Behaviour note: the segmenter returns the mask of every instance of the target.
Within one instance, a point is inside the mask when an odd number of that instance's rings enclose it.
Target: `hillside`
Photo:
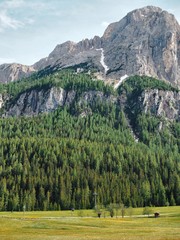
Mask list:
[[[81,208],[92,208],[94,204],[93,192],[98,192],[98,202],[104,205],[123,202],[127,206],[138,206],[153,205],[160,206],[180,204],[179,164],[180,154],[179,91],[170,85],[152,78],[135,76],[128,79],[116,90],[102,81],[95,80],[92,76],[85,74],[76,74],[72,71],[62,71],[43,77],[35,75],[30,78],[0,86],[1,97],[0,142],[1,149],[0,156],[0,210],[22,210],[25,204],[28,210],[43,210]]]

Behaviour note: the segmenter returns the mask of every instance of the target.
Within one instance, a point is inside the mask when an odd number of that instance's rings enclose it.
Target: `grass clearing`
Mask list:
[[[114,240],[118,239],[129,240],[180,240],[180,207],[163,207],[161,208],[153,208],[153,212],[157,211],[161,213],[159,218],[142,216],[142,208],[133,209],[133,216],[122,218],[120,216],[112,218],[108,217],[104,218],[97,218],[95,212],[92,210],[75,210],[73,215],[71,211],[34,212],[24,212],[26,213],[18,212],[0,212],[0,240],[25,240],[23,239],[31,240],[47,240],[51,239],[56,240],[62,239],[63,240],[83,240],[87,239],[108,240]]]

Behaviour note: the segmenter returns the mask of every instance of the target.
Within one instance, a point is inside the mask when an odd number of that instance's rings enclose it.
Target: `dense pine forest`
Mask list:
[[[48,210],[94,208],[94,193],[97,192],[97,202],[105,206],[111,203],[122,203],[128,206],[136,207],[141,206],[157,206],[180,205],[180,122],[167,122],[166,127],[159,130],[160,121],[166,121],[150,113],[146,114],[138,110],[131,112],[131,104],[144,89],[157,89],[179,91],[164,82],[148,77],[131,77],[127,80],[116,90],[102,81],[94,80],[92,76],[85,74],[75,74],[71,71],[62,71],[41,77],[37,74],[29,78],[5,85],[0,85],[0,93],[7,95],[10,100],[1,110],[0,129],[0,211],[22,211],[25,205],[27,210]],[[54,111],[31,117],[7,117],[3,115],[8,108],[17,98],[23,92],[33,89],[47,89],[53,86],[60,87],[66,90],[76,90],[76,97],[73,103],[68,106],[60,107]],[[129,102],[129,107],[116,103],[98,100],[79,105],[78,100],[81,94],[87,91],[99,91],[108,96],[112,95],[117,98],[126,95]],[[137,135],[138,143],[134,138],[132,131]],[[83,110],[87,113],[82,116]]]

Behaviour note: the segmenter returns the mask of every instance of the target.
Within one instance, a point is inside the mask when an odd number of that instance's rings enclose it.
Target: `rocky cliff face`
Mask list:
[[[103,46],[105,49],[106,62],[109,67],[109,76],[114,77],[122,76],[126,74],[131,75],[137,74],[138,75],[144,75],[153,76],[157,78],[167,80],[173,83],[180,85],[180,27],[174,16],[159,8],[155,7],[147,7],[130,12],[119,22],[111,24],[105,32],[102,38]]]
[[[49,89],[32,89],[20,94],[16,99],[10,102],[8,109],[5,110],[4,116],[8,117],[11,116],[22,116],[20,115],[29,116],[37,115],[40,113],[47,113],[56,110],[59,106],[63,107],[72,105],[75,101],[79,108],[79,112],[75,113],[84,117],[86,115],[91,113],[91,105],[96,102],[119,104],[122,107],[127,106],[128,104],[127,98],[122,96],[118,97],[111,95],[107,95],[102,92],[98,91],[84,91],[81,95],[77,97],[75,90],[67,91],[58,87],[53,87]],[[165,91],[161,90],[153,89],[155,90],[147,90],[143,91],[139,97],[137,102],[134,102],[133,108],[131,109],[132,113],[135,109],[140,109],[141,112],[148,113],[158,117],[161,117],[169,121],[180,120],[180,92]],[[5,102],[9,100],[0,94],[0,108],[2,108]]]
[[[64,89],[60,88],[53,87],[47,90],[40,90],[36,89],[30,90],[21,94],[20,95],[16,100],[11,103],[5,114],[7,116],[20,116],[22,115],[27,116],[31,116],[36,115],[40,113],[47,113],[52,111],[56,109],[60,106],[68,105],[73,101],[75,96],[75,92],[74,91],[66,92]]]
[[[148,112],[156,116],[159,116],[171,121],[176,120],[180,121],[180,92],[165,91],[154,89],[156,90],[148,90],[144,91],[139,99],[141,101],[139,101],[142,111],[146,113]]]
[[[118,80],[125,75],[146,75],[169,81],[174,84],[180,85],[180,27],[173,15],[156,7],[149,6],[144,8],[135,10],[127,14],[121,21],[110,24],[101,38],[96,36],[92,39],[86,39],[78,43],[71,42],[69,41],[57,46],[47,58],[42,59],[31,67],[24,67],[17,65],[4,65],[0,66],[0,81],[5,82],[12,81],[27,75],[35,71],[43,70],[45,68],[61,69],[63,68],[74,67],[76,70],[85,68],[86,69],[95,69],[103,79],[109,78]]]
[[[0,109],[3,107],[4,103],[3,95],[1,93],[0,95]]]
[[[99,68],[101,68],[100,61],[99,62],[100,56],[100,52],[95,49],[100,49],[101,45],[101,41],[100,37],[94,37],[94,38],[90,40],[86,39],[78,43],[73,43],[75,42],[68,41],[62,44],[56,46],[56,47],[50,55],[46,58],[42,59],[38,62],[34,64],[34,68],[37,70],[41,70],[46,67],[51,67],[56,66],[59,68],[66,68],[72,66],[76,66],[84,64],[89,64],[89,67],[93,65],[95,65]]]
[[[40,89],[42,90],[34,89],[30,90],[20,94],[17,99],[13,100],[7,110],[5,111],[4,116],[8,117],[11,116],[30,116],[37,115],[41,113],[48,113],[56,109],[61,106],[62,107],[71,105],[74,101],[76,96],[76,92],[72,90],[73,91],[65,91],[63,88],[53,87],[49,89]],[[110,102],[115,103],[117,100],[117,98],[113,96],[107,96],[103,93],[99,91],[90,91],[82,93],[76,100],[77,105],[81,108],[77,114],[84,116],[86,115],[86,109],[82,106],[86,105],[90,105],[97,101],[106,102]],[[0,108],[2,108],[5,101],[1,101],[4,96],[0,95]]]
[[[3,83],[13,82],[14,81],[30,75],[34,72],[36,71],[33,66],[27,66],[19,64],[13,63],[15,64],[6,64],[0,65],[0,82]]]

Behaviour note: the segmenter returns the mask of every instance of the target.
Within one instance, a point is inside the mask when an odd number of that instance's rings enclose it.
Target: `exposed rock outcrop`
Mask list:
[[[53,111],[59,107],[70,106],[75,102],[79,107],[77,114],[82,115],[83,117],[91,113],[91,108],[94,104],[101,103],[107,103],[107,106],[109,103],[118,104],[123,108],[128,105],[128,98],[123,94],[119,97],[111,95],[107,95],[100,91],[86,91],[81,94],[77,97],[75,90],[67,91],[59,87],[54,87],[47,89],[32,89],[22,93],[15,99],[10,101],[4,115],[7,117],[10,116],[22,116],[20,115],[29,116],[37,115],[40,113],[47,113]],[[154,89],[155,90],[146,90],[142,92],[137,101],[134,102],[131,108],[131,112],[136,112],[136,109],[138,109],[142,112],[151,114],[155,116],[162,117],[167,120],[173,121],[180,120],[180,92],[166,91]],[[0,97],[0,107],[4,106],[3,105],[8,99],[5,100],[1,94]]]
[[[87,91],[89,92],[84,92],[81,96],[78,102],[79,105],[84,104],[82,103],[90,104],[90,103],[99,101],[104,103],[105,102],[116,103],[117,99],[117,97],[115,97],[112,95],[106,96],[108,95],[104,95],[104,93],[100,91]]]
[[[3,83],[13,82],[14,81],[22,78],[25,77],[29,76],[36,71],[33,66],[27,66],[19,64],[13,63],[15,64],[4,64],[0,65],[0,82]]]
[[[17,99],[13,100],[13,101],[8,108],[5,113],[5,117],[12,116],[22,116],[20,115],[29,116],[37,115],[40,113],[47,113],[57,109],[58,107],[62,106],[68,106],[74,102],[76,96],[76,92],[72,90],[71,91],[67,91],[61,88],[57,87],[51,87],[53,88],[40,90],[36,89],[33,89],[20,94]],[[117,101],[117,97],[111,96],[113,95],[107,96],[103,93],[99,91],[89,91],[81,94],[78,99],[76,99],[79,106],[79,107],[84,106],[84,104],[91,106],[93,103],[99,101],[104,103],[105,102],[110,102],[114,103]],[[82,108],[82,112],[77,113],[79,114],[83,114],[85,109]]]
[[[173,121],[174,120],[180,120],[180,92],[165,91],[154,89],[156,90],[147,90],[144,92],[143,93],[140,99],[141,109],[146,113],[148,112],[156,116],[160,116],[165,118],[165,119]]]
[[[101,55],[99,51],[95,50],[100,48],[101,46],[101,38],[96,36],[92,39],[86,39],[77,43],[73,43],[75,42],[68,41],[62,44],[56,46],[54,50],[50,54],[47,58],[41,59],[39,62],[35,63],[33,67],[38,71],[48,67],[52,67],[57,66],[59,69],[64,68],[75,66],[77,66],[77,68],[82,65],[88,65],[89,68],[92,67],[96,66],[97,69],[101,69],[102,71],[102,67],[100,63],[100,59]]]
[[[32,89],[32,90],[25,92],[19,95],[19,96],[10,106],[6,112],[5,116],[18,116],[22,115],[29,116],[37,115],[37,114],[45,112],[46,113],[50,112],[56,109],[60,106],[68,105],[73,101],[75,96],[75,92],[74,91],[66,92],[64,89],[60,88],[52,87],[51,89],[45,90]]]
[[[3,107],[4,103],[3,95],[1,93],[0,95],[0,109]]]

